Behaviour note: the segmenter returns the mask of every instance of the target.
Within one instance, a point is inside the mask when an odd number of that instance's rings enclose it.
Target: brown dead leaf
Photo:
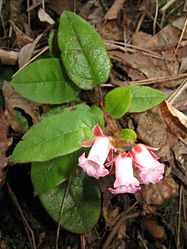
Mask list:
[[[124,29],[120,26],[118,24],[116,20],[112,20],[105,22],[105,21],[103,22],[99,25],[97,30],[100,35],[101,35],[103,39],[110,40],[120,41],[124,40]]]
[[[170,24],[169,24],[163,28],[156,34],[150,38],[150,40],[145,43],[143,47],[151,50],[155,50],[159,51],[168,50],[174,49],[176,44],[177,44],[181,33],[181,31],[174,27]]]
[[[26,35],[16,26],[14,22],[10,21],[16,34],[16,41],[19,46],[22,47],[27,44],[32,42],[33,40],[33,39]]]
[[[183,113],[178,110],[167,101],[165,101],[166,104],[168,109],[173,116],[177,118],[178,118],[178,119],[182,125],[186,128],[187,128],[187,116],[183,114]]]
[[[170,24],[168,24],[155,35],[151,36],[142,32],[137,32],[133,34],[132,39],[132,48],[130,47],[119,48],[119,45],[114,48],[107,46],[111,56],[111,58],[121,63],[125,72],[133,81],[142,80],[146,77],[147,79],[155,79],[165,77],[172,77],[176,76],[181,72],[185,72],[187,67],[186,65],[187,51],[187,43],[181,43],[177,51],[177,57],[176,54],[176,47],[180,39],[181,31]],[[159,83],[159,86],[171,88],[174,87],[182,82],[182,79],[177,79],[172,81],[166,79]],[[145,51],[141,51],[141,47]],[[141,73],[137,74],[137,70]],[[136,77],[140,75],[140,78]],[[152,81],[154,85],[154,80]]]
[[[43,34],[39,34],[41,35],[37,36],[35,40],[31,43],[27,44],[21,48],[21,49],[18,56],[18,60],[19,68],[20,68],[26,64],[30,59],[31,58],[34,51],[37,45],[41,38],[42,38]]]
[[[173,148],[174,155],[175,155],[176,165],[173,169],[172,167],[172,173],[179,178],[184,185],[187,186],[187,147],[184,143],[180,142],[177,142]]]
[[[181,73],[185,73],[187,70],[187,57],[183,57],[182,59],[181,57],[181,63],[179,71]]]
[[[103,9],[102,5],[100,1],[91,0],[89,0],[81,7],[80,12],[80,16],[85,19],[89,21],[89,23],[96,27],[100,24],[102,19],[103,19],[104,13],[104,7]]]
[[[175,182],[171,176],[166,176],[157,184],[151,184],[142,186],[141,190],[136,193],[135,196],[137,200],[144,203],[149,206],[153,205],[158,206],[162,205],[166,201],[177,194],[177,186]]]
[[[167,238],[165,230],[162,226],[159,225],[155,217],[146,217],[148,216],[144,217],[143,222],[144,225],[148,232],[156,239],[160,241],[164,241]]]
[[[144,32],[140,31],[141,32],[135,32],[132,36],[132,45],[139,47],[144,47],[147,42],[150,42],[150,40],[152,37],[153,36]]]
[[[46,22],[51,25],[55,23],[55,22],[50,16],[44,9],[40,8],[38,12],[38,16],[40,21],[42,22]]]
[[[103,37],[101,38],[108,40],[123,41],[124,39],[124,30],[127,23],[124,23],[124,20],[121,21],[123,22],[122,24],[120,20],[119,22],[120,16],[120,14],[123,9],[123,6],[125,1],[123,0],[115,0],[113,4],[109,10],[108,10],[100,24],[98,25],[97,29],[98,33]]]
[[[137,70],[141,73],[140,77],[142,73],[142,77],[139,78],[139,80],[145,79],[145,77],[149,79],[150,78],[165,77],[177,74],[179,66],[179,64],[176,60],[172,60],[171,56],[170,55],[168,51],[166,59],[161,59],[158,54],[158,57],[151,54],[133,49],[127,48],[120,48],[120,46],[113,44],[106,43],[107,48],[112,59],[116,60],[116,61],[121,63],[124,67],[124,70],[129,76],[133,80],[137,80]],[[131,74],[129,75],[129,71],[131,68]],[[135,69],[135,72],[133,72],[133,69]]]
[[[19,133],[21,133],[23,132],[21,127],[16,117],[16,113],[14,109],[15,108],[19,108],[26,112],[32,119],[33,124],[34,124],[38,123],[38,119],[36,116],[35,110],[39,108],[38,107],[39,105],[35,103],[24,98],[20,95],[10,86],[9,82],[5,81],[4,80],[3,88],[2,88],[5,101],[5,113],[8,121],[13,130],[14,130]]]
[[[67,10],[65,11],[74,11],[74,0],[59,0],[61,1],[57,0],[48,0],[47,3],[48,1],[48,6],[54,11],[58,14],[60,15],[64,12],[63,11]]]
[[[171,24],[173,26],[181,31],[183,30],[185,23],[185,22],[187,18],[187,14],[185,13],[179,16],[171,17],[169,20],[169,21]],[[185,29],[183,37],[185,39],[187,39],[187,29]]]
[[[4,178],[5,174],[4,169],[8,163],[8,157],[6,156],[6,152],[12,143],[12,139],[10,138],[8,138],[8,133],[9,125],[4,113],[4,112],[0,106],[0,184],[1,184]]]
[[[104,17],[105,20],[111,20],[118,19],[118,15],[119,13],[123,8],[123,7],[125,0],[115,0],[113,4],[109,10],[107,12]]]
[[[167,124],[168,128],[169,128],[171,133],[175,135],[177,137],[187,138],[187,131],[186,120],[186,116],[182,113],[177,110],[178,109],[172,108],[171,109],[171,105],[169,110],[168,106],[166,102],[164,102],[160,105],[161,109],[162,115],[164,119]]]
[[[155,107],[150,110],[137,115],[137,114],[132,115],[132,117],[137,117],[138,115],[138,120],[134,120],[137,126],[137,130],[136,131],[138,135],[138,137],[144,143],[154,147],[160,148],[159,149],[158,153],[159,157],[164,161],[168,161],[173,160],[173,154],[171,153],[171,149],[173,145],[177,142],[177,139],[175,135],[171,134],[168,130],[168,128],[166,123],[163,117],[159,107]]]
[[[21,16],[20,14],[22,1],[20,0],[10,0],[10,20],[14,22],[15,23],[20,22],[21,20]]]

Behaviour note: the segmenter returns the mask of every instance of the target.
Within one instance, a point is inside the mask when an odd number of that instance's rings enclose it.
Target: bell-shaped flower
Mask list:
[[[143,144],[137,144],[132,148],[131,153],[133,157],[133,162],[134,166],[138,168],[140,171],[140,173],[141,183],[146,184],[152,183],[155,184],[157,183],[163,178],[164,170],[165,165],[161,163],[158,161],[159,157],[153,152],[153,150],[157,150],[157,148],[150,147]]]
[[[92,146],[87,158],[85,157],[85,153],[80,156],[78,162],[79,160],[79,165],[89,176],[94,177],[97,179],[100,177],[103,177],[109,174],[109,170],[105,168],[104,164],[107,159],[111,156],[112,150],[114,148],[112,144],[112,138],[104,135],[99,125],[98,124],[94,127],[93,132],[94,136],[95,134],[95,139],[89,141],[83,142],[80,144],[84,147],[88,147]]]
[[[129,154],[131,153],[122,153],[115,157],[115,173],[116,179],[114,183],[114,189],[110,188],[109,187],[109,191],[113,194],[132,193],[134,193],[140,189],[138,179],[135,178],[133,173],[132,156]]]

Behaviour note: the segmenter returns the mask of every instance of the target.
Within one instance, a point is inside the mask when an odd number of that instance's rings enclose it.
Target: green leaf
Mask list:
[[[54,188],[64,181],[70,176],[77,166],[78,158],[79,155],[80,157],[80,151],[71,154],[56,158],[49,161],[41,162],[36,162],[32,163],[31,173],[32,181],[36,194],[42,194]]]
[[[57,41],[58,30],[52,30],[50,33],[48,40],[49,50],[52,57],[56,57],[59,58],[61,57],[61,53],[58,47],[58,39]]]
[[[159,104],[167,98],[167,95],[164,93],[158,90],[154,89],[150,87],[138,86],[130,86],[129,88],[131,92],[132,98],[131,104],[129,110],[129,112],[143,112]]]
[[[101,113],[97,115],[91,113],[90,110],[85,110],[84,108],[72,111],[67,112],[67,111],[51,116],[43,120],[39,123],[34,126],[23,136],[23,140],[18,143],[13,152],[12,157],[12,161],[17,162],[43,161],[46,161],[56,157],[62,156],[73,152],[77,150],[81,147],[79,142],[91,139],[93,137],[92,130],[96,123],[100,123],[101,117]]]
[[[107,112],[111,113],[112,117],[115,119],[121,118],[128,110],[130,106],[131,102],[131,93],[128,87],[120,87],[113,90],[108,93],[107,94],[105,98],[105,107]]]
[[[134,143],[137,138],[137,135],[133,130],[129,129],[125,128],[127,129],[122,129],[120,132],[118,136],[119,138],[124,140],[128,143]]]
[[[82,173],[81,175],[73,177],[70,184],[67,196],[66,196],[63,208],[62,216],[60,220],[60,223],[65,229],[74,233],[87,233],[95,226],[98,221],[100,215],[101,203],[100,197],[101,198],[99,189],[95,180],[87,176],[86,174]],[[57,222],[59,218],[61,210],[62,202],[65,193],[67,188],[67,183],[63,183],[63,184],[43,195],[39,196],[42,203],[45,208],[51,217]]]
[[[62,71],[59,60],[55,58],[49,58],[47,59],[42,59],[35,62],[31,64],[16,74],[13,80],[12,79],[11,84],[15,89],[16,91],[24,97],[36,102],[41,103],[53,104],[57,104],[69,102],[76,99],[78,95],[79,91],[78,91],[76,86],[74,87],[68,82],[65,80]]]
[[[71,105],[73,106],[67,106],[67,104],[59,105],[58,106],[56,105],[51,107],[48,112],[44,113],[43,115],[45,118],[59,113],[65,112],[80,111],[89,111],[89,106],[84,103],[80,103],[82,104]]]
[[[22,132],[25,133],[27,130],[28,132],[29,126],[29,124],[27,119],[22,113],[19,109],[15,109],[16,117],[17,121],[18,121]]]
[[[90,112],[94,115],[98,123],[100,124],[101,128],[105,129],[104,128],[105,125],[103,113],[101,109],[98,107],[92,107],[94,108],[90,108]]]
[[[69,12],[64,12],[60,19],[58,38],[58,44],[62,54],[62,60],[66,69],[68,75],[71,80],[78,86],[83,89],[89,89],[93,88],[97,84],[101,84],[107,81],[110,73],[111,67],[110,60],[103,42],[92,26],[80,17],[73,13]]]

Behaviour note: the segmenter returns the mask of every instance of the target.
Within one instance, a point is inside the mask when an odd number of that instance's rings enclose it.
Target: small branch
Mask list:
[[[183,197],[182,199],[183,193],[183,187],[181,184],[180,188],[179,199],[179,204],[178,219],[177,234],[177,240],[176,245],[177,249],[181,248],[180,247],[180,236],[181,220],[181,215],[182,205],[182,201]]]
[[[169,97],[167,101],[171,104],[175,103],[174,102],[181,94],[187,87],[187,80],[185,79],[175,92],[171,95]]]
[[[131,52],[135,52],[135,50],[141,51],[141,52],[145,53],[145,55],[153,57],[158,59],[166,61],[164,60],[166,60],[165,57],[164,57],[160,55],[159,54],[147,49],[130,44],[125,43],[121,42],[117,42],[112,40],[104,40],[106,46],[109,51],[111,50],[118,49],[125,52],[127,51]],[[113,47],[110,48],[110,43],[111,45],[112,46],[113,44]]]
[[[177,1],[178,0],[169,0],[160,10],[161,15],[162,14],[166,12],[170,7],[171,5]]]
[[[144,20],[146,15],[146,11],[143,11],[141,15],[139,21],[138,19],[138,23],[136,27],[135,33],[138,32],[139,32],[141,26]]]
[[[138,217],[140,214],[138,211],[137,213],[126,215],[121,217],[118,221],[118,222],[114,227],[110,233],[102,248],[103,249],[108,249],[111,244],[112,241],[115,235],[121,226],[123,222],[129,219],[133,219]]]
[[[84,234],[82,234],[81,233],[80,238],[81,249],[86,249],[86,245],[85,238]]]
[[[184,36],[185,30],[186,30],[187,22],[187,18],[186,20],[183,27],[179,40],[176,48],[174,53],[175,57],[177,53],[181,42]]]
[[[186,12],[187,10],[187,0],[186,0],[183,7],[183,11]]]
[[[159,7],[158,6],[158,0],[154,0],[156,1],[156,7],[154,20],[153,25],[153,35],[157,34],[156,33],[156,27],[157,23],[158,11]]]
[[[124,221],[128,219],[132,219],[138,217],[140,214],[140,212],[137,212],[132,214],[126,215],[137,205],[138,201],[136,201],[130,208],[123,212],[121,214],[116,222],[116,224],[113,228],[105,242],[102,248],[103,249],[108,249],[115,235],[121,226]]]
[[[187,73],[183,73],[185,74],[181,74],[173,76],[163,76],[155,78],[151,78],[143,80],[131,81],[127,81],[119,82],[119,86],[123,86],[128,84],[129,85],[148,85],[152,84],[161,83],[165,81],[170,81],[179,80],[187,77]]]
[[[22,219],[23,223],[24,224],[27,235],[32,249],[36,249],[37,248],[36,245],[35,240],[34,233],[27,221],[20,206],[18,201],[16,197],[8,183],[7,184],[8,190],[11,198],[14,204],[18,210]]]

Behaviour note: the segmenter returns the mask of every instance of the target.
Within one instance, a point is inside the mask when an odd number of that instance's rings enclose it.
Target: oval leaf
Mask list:
[[[164,93],[158,90],[154,89],[150,87],[138,86],[130,86],[129,88],[131,92],[132,98],[131,104],[129,108],[129,112],[142,112],[152,108],[153,107],[159,104],[167,98],[167,95]]]
[[[66,69],[68,75],[71,80],[78,86],[83,89],[89,89],[93,88],[96,84],[100,84],[106,82],[108,78],[110,73],[111,65],[110,60],[103,42],[97,33],[92,26],[80,17],[73,13],[69,12],[64,12],[60,19],[59,31],[58,36],[58,44],[62,54],[62,60]]]
[[[67,195],[64,202],[62,216],[60,220],[60,224],[66,229],[74,233],[87,233],[94,227],[98,220],[100,215],[101,202],[100,199],[100,192],[95,180],[82,173],[81,175],[72,178]],[[39,196],[42,203],[51,217],[57,222],[59,218],[61,210],[62,202],[65,193],[67,188],[67,183],[63,183],[63,184],[43,195]]]
[[[61,57],[61,53],[58,47],[58,39],[57,41],[58,30],[52,30],[50,33],[48,40],[49,50],[52,57],[56,57],[59,58]]]
[[[92,130],[95,124],[100,122],[102,113],[98,113],[98,116],[97,116],[89,111],[83,109],[79,110],[71,111],[67,112],[67,111],[51,116],[43,120],[39,123],[34,126],[23,136],[23,140],[18,143],[13,152],[11,159],[16,162],[23,162],[38,161],[46,161],[51,159],[55,157],[62,156],[68,154],[77,150],[81,147],[79,142],[91,139],[93,137]]]
[[[136,141],[137,137],[137,135],[133,130],[126,128],[127,129],[122,129],[119,134],[118,137],[123,140],[124,140],[128,143],[134,143]]]
[[[76,152],[68,155],[56,158],[49,161],[41,162],[36,162],[32,163],[31,173],[32,183],[33,183],[36,194],[42,194],[48,192],[49,190],[54,188],[64,181],[69,177],[76,167],[77,166],[78,158],[79,154],[80,156],[80,152]]]
[[[120,87],[113,90],[108,93],[107,94],[105,98],[105,107],[107,112],[111,113],[112,117],[115,119],[121,118],[128,110],[131,103],[131,93],[128,87]]]
[[[57,104],[69,102],[76,99],[78,95],[79,91],[78,91],[76,86],[71,86],[64,78],[60,64],[59,60],[56,58],[49,58],[45,59],[41,59],[31,64],[17,73],[11,82],[11,84],[19,94],[26,98],[38,103]]]

